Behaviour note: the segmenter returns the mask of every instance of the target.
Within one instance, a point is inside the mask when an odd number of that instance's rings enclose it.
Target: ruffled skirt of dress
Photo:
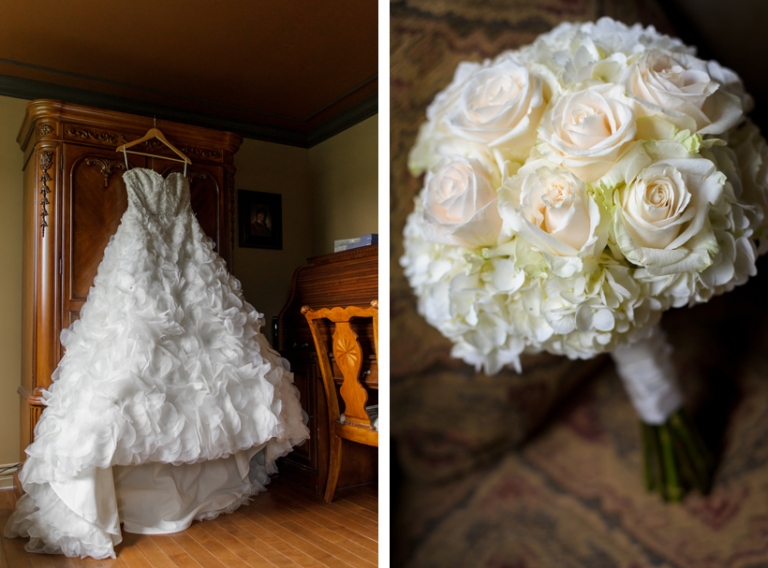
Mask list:
[[[97,558],[114,557],[114,546],[121,541],[120,524],[129,532],[162,533],[184,530],[195,519],[207,519],[233,510],[265,486],[278,458],[308,437],[296,389],[286,363],[259,332],[262,316],[243,300],[239,282],[231,276],[189,210],[174,218],[157,217],[130,205],[116,234],[111,239],[79,321],[61,334],[66,352],[43,399],[47,406],[39,421],[20,476],[25,493],[5,528],[6,537],[29,536],[28,551]]]

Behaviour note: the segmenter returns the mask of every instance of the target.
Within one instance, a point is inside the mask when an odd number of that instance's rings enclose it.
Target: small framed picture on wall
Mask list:
[[[282,250],[282,218],[281,195],[240,189],[238,193],[238,207],[239,247],[275,249]]]

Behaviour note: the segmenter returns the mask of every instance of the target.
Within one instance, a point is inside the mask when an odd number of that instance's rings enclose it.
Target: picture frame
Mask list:
[[[238,189],[238,212],[239,246],[247,248],[258,248],[282,250],[282,195],[279,194]]]

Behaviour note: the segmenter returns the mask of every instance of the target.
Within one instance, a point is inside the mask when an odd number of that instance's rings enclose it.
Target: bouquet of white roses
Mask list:
[[[752,103],[736,73],[715,63],[696,58],[692,48],[651,28],[629,27],[605,17],[596,23],[562,24],[530,45],[481,63],[460,63],[451,84],[435,97],[409,158],[413,174],[427,174],[405,228],[404,271],[417,295],[420,314],[454,343],[453,355],[491,374],[510,364],[520,371],[520,354],[542,351],[584,359],[609,350],[644,423],[648,482],[670,500],[678,498],[691,483],[703,488],[710,467],[704,451],[680,410],[682,400],[658,322],[665,309],[703,302],[740,284],[755,274],[755,257],[768,246],[762,239],[768,234],[768,146],[745,114]]]

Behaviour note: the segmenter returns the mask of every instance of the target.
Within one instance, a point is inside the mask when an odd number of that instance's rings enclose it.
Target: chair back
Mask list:
[[[327,342],[323,334],[321,320],[328,320],[334,325],[331,341],[333,358],[343,377],[340,393],[344,403],[345,422],[351,426],[360,426],[374,429],[365,407],[369,394],[361,382],[360,375],[365,355],[357,334],[352,327],[351,320],[355,318],[372,318],[374,337],[374,354],[378,359],[378,301],[373,301],[369,307],[363,308],[357,306],[325,308],[314,310],[307,306],[302,307],[301,311],[306,318],[312,333],[322,375],[331,423],[340,422],[340,411],[336,391],[336,385]]]

